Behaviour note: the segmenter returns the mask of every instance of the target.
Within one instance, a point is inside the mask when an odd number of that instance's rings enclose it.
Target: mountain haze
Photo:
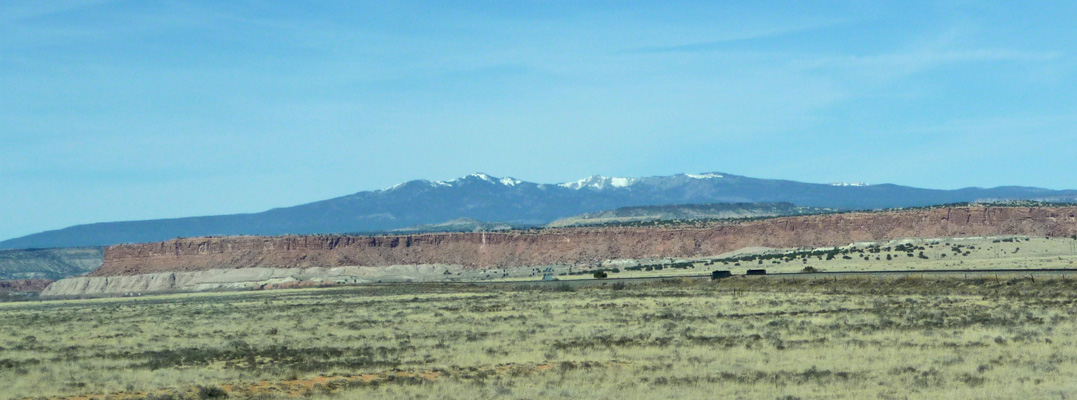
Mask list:
[[[630,178],[596,176],[561,184],[541,184],[477,173],[449,181],[412,180],[384,190],[365,191],[332,199],[256,213],[138,221],[97,223],[44,232],[0,242],[0,249],[41,248],[92,246],[160,241],[180,237],[219,235],[264,235],[338,233],[374,233],[409,227],[441,223],[462,218],[519,225],[541,225],[565,217],[623,207],[678,204],[721,203],[787,202],[799,206],[854,210],[921,206],[971,201],[1021,199],[1051,201],[1069,201],[1077,198],[1077,192],[1013,186],[984,189],[932,190],[895,185],[823,184],[753,178],[722,173],[680,174],[669,176]]]

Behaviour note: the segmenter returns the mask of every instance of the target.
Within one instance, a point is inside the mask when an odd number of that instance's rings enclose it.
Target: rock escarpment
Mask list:
[[[910,237],[940,237],[1006,235],[1069,236],[1077,234],[1077,207],[954,207],[947,208],[789,217],[700,228],[575,228],[489,233],[459,233],[375,236],[321,235],[266,237],[251,236],[187,238],[155,243],[111,246],[105,251],[105,264],[90,275],[96,277],[251,268],[299,268],[355,266],[372,267],[396,265],[455,265],[467,268],[502,268],[556,264],[589,264],[608,259],[707,256],[753,246],[784,248],[842,245],[854,242],[885,240]]]

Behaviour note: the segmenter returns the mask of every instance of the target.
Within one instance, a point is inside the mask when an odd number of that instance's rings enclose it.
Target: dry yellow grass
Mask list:
[[[672,277],[709,274],[712,270],[728,270],[735,274],[743,274],[749,269],[765,269],[770,273],[785,273],[800,272],[808,266],[824,272],[895,270],[902,271],[917,271],[943,269],[1077,269],[1077,241],[1072,238],[1055,238],[1016,236],[996,237],[907,239],[869,243],[860,243],[836,247],[841,252],[831,259],[821,255],[775,258],[761,260],[757,258],[749,261],[730,259],[772,254],[789,254],[811,250],[826,251],[835,247],[812,249],[774,249],[762,251],[739,251],[734,253],[678,262],[692,261],[692,268],[670,268],[668,261],[662,269],[640,270],[628,270],[621,264],[617,273],[610,273],[609,277],[626,278],[651,277]],[[558,280],[580,280],[593,279],[591,272],[574,275],[558,275]],[[504,281],[540,280],[540,276],[504,279]],[[912,252],[897,249],[902,245],[915,247]],[[872,244],[878,247],[878,253],[868,250]],[[708,264],[708,260],[724,260]],[[660,264],[653,261],[640,264]],[[576,267],[576,272],[587,271]],[[612,264],[604,268],[612,268]]]
[[[323,398],[614,398],[621,399],[688,398],[801,399],[818,398],[1071,398],[1077,394],[1077,281],[1037,278],[1035,282],[1013,276],[995,280],[854,278],[831,280],[728,279],[720,282],[684,281],[630,285],[624,289],[586,288],[569,291],[503,286],[386,285],[354,288],[188,295],[0,305],[0,398],[75,396],[127,398],[210,398],[215,392],[197,387],[226,389],[231,398],[270,398],[307,395]]]

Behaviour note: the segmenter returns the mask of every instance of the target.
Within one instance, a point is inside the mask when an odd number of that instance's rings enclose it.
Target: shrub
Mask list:
[[[623,282],[618,281],[611,285],[611,289],[614,290],[621,290],[625,289],[626,285],[624,282]]]
[[[602,271],[598,271],[593,274],[593,276],[594,278],[599,279],[605,279],[609,276],[608,275],[606,272]]]
[[[214,386],[204,387],[200,386],[198,389],[197,396],[200,399],[220,399],[227,398],[228,394],[222,389],[218,387]]]

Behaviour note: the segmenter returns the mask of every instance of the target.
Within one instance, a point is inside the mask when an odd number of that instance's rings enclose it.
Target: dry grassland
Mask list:
[[[862,271],[914,271],[945,269],[1077,269],[1077,239],[1061,237],[1055,238],[1016,236],[995,237],[910,239],[851,244],[844,246],[809,249],[759,249],[755,251],[739,251],[724,255],[685,260],[646,261],[617,265],[617,272],[609,271],[614,264],[585,268],[574,268],[575,275],[560,275],[556,277],[561,280],[594,279],[590,272],[600,268],[607,271],[610,277],[673,277],[706,274],[715,269],[729,270],[734,274],[743,274],[749,269],[765,269],[770,273],[787,273],[800,272],[808,268],[823,272]],[[507,281],[540,279],[542,274],[532,277],[503,279]],[[634,269],[640,266],[650,266],[650,269]],[[558,268],[558,273],[566,272],[567,268]],[[829,258],[827,251],[837,251]],[[671,264],[681,266],[674,269]]]
[[[1005,277],[1000,280],[849,278],[834,280],[729,279],[718,282],[691,280],[583,288],[416,284],[256,292],[176,295],[139,298],[0,304],[0,398],[79,398],[172,399],[308,397],[330,399],[372,398],[525,399],[568,398],[912,399],[962,398],[973,399],[1064,399],[1077,397],[1077,280]]]

